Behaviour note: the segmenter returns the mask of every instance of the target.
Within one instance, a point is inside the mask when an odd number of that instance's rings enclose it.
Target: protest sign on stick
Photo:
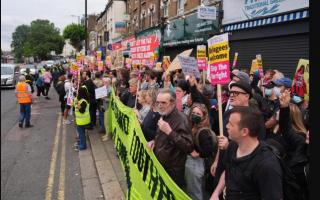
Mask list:
[[[196,59],[193,57],[180,56],[179,54],[178,58],[180,63],[182,67],[182,70],[185,75],[193,75],[198,78],[200,78],[200,73],[198,68],[197,65]]]
[[[233,61],[232,67],[233,69],[236,65],[238,57],[238,52],[235,52],[234,60]]]
[[[209,58],[209,63],[208,68],[210,71],[210,78],[211,84],[215,85],[217,84],[218,107],[219,117],[219,128],[220,136],[224,135],[223,134],[222,108],[221,91],[221,84],[226,84],[230,82],[230,71],[229,54],[228,33],[227,33],[219,35],[215,36],[214,36],[208,40]]]

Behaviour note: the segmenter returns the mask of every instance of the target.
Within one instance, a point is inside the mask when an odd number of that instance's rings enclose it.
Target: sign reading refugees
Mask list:
[[[109,122],[109,126],[113,141],[126,177],[128,190],[127,189],[126,199],[139,200],[143,199],[144,200],[154,199],[161,200],[189,200],[190,198],[180,189],[166,172],[155,156],[153,152],[147,148],[147,142],[144,137],[139,123],[134,113],[133,109],[126,106],[117,98],[116,98],[112,89],[112,94],[110,99],[109,110],[105,115],[109,115],[104,119],[109,119],[107,123]]]
[[[185,75],[193,75],[198,78],[200,78],[200,74],[199,70],[197,66],[197,62],[195,58],[194,57],[190,57],[182,56],[178,55],[178,58],[180,63],[182,67],[182,70]]]
[[[208,40],[208,44],[209,62],[208,68],[210,68],[210,76],[211,84],[226,84],[230,82],[230,71],[229,54],[228,33],[225,33],[225,34],[214,36]]]
[[[132,64],[143,64],[145,60],[149,61],[152,54],[153,56],[154,54],[155,49],[159,47],[159,40],[156,35],[149,35],[151,36],[144,37],[132,42],[132,45],[130,49],[130,53],[132,60]]]

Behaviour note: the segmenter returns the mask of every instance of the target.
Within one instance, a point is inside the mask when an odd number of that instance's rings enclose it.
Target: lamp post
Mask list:
[[[85,0],[85,20],[84,18],[85,22],[84,25],[85,23],[85,55],[87,55],[88,43],[87,34],[88,36],[87,31],[87,0]]]

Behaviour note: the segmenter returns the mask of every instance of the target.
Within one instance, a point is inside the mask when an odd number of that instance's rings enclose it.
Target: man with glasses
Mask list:
[[[154,151],[155,155],[164,168],[177,185],[183,189],[185,185],[184,175],[186,158],[193,150],[192,134],[190,125],[186,115],[178,110],[176,107],[176,94],[168,89],[160,89],[156,100],[156,104],[161,117],[158,122],[158,126],[156,135],[154,140],[153,140],[148,143],[148,147]]]
[[[226,126],[229,122],[229,118],[232,110],[228,110],[223,113],[223,136],[218,136],[218,141],[219,151],[218,156],[216,156],[215,162],[212,164],[211,169],[211,174],[215,177],[215,181],[214,185],[216,186],[218,183],[218,181],[222,172],[222,167],[221,163],[222,161],[223,155],[229,144],[228,136],[229,136]],[[233,107],[249,107],[249,103],[250,99],[252,96],[252,89],[250,85],[245,81],[240,80],[240,81],[232,83],[230,86],[229,97],[230,105]],[[258,133],[258,139],[260,140],[264,140],[266,136],[266,132],[265,127],[261,127],[259,132]]]

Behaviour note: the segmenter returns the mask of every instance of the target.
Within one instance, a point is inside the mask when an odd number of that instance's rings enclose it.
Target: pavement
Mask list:
[[[108,141],[102,141],[102,134],[98,133],[96,129],[92,130],[87,130],[87,141],[89,145],[87,145],[87,150],[79,152],[80,165],[84,196],[86,200],[102,199],[111,200],[118,200],[125,199],[126,190],[127,190],[126,182],[123,170],[120,161],[117,156],[117,154],[112,141],[110,137]]]

